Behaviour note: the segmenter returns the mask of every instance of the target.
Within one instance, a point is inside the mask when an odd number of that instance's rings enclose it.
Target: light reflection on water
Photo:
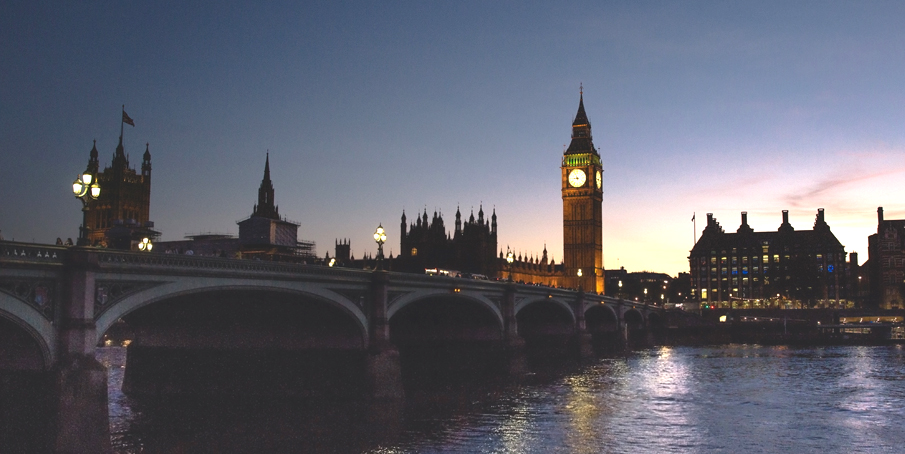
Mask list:
[[[136,402],[120,393],[124,360],[124,348],[99,348],[98,357],[109,369],[111,428],[117,452],[256,452],[491,453],[782,452],[900,452],[905,443],[905,354],[902,347],[814,347],[804,348],[731,345],[711,347],[656,348],[632,353],[626,357],[597,360],[583,367],[565,367],[561,372],[541,371],[520,383],[464,383],[439,390],[412,392],[400,409],[360,402],[323,403],[256,402],[204,404]]]

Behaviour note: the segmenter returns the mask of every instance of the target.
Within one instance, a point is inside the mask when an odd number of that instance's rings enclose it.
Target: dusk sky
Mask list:
[[[583,85],[585,106],[604,165],[604,267],[676,273],[688,270],[687,256],[694,239],[692,216],[696,212],[698,236],[711,211],[728,233],[737,230],[743,210],[756,231],[776,231],[785,208],[795,229],[811,230],[818,207],[845,248],[867,260],[867,236],[876,231],[878,205],[890,219],[905,219],[905,2],[734,2],[401,2],[55,2],[6,0],[0,7],[0,232],[6,240],[46,242],[78,236],[82,204],[71,195],[71,182],[85,167],[95,138],[103,167],[109,165],[119,137],[121,105],[136,122],[125,127],[124,144],[135,168],[148,142],[153,164],[151,218],[165,241],[203,232],[238,233],[237,221],[251,215],[268,150],[279,213],[300,223],[299,238],[316,242],[317,255],[333,254],[334,240],[348,237],[354,256],[377,252],[371,236],[379,222],[388,228],[387,252],[399,253],[399,222],[403,209],[410,220],[423,210],[442,212],[450,230],[458,206],[466,218],[482,204],[488,217],[495,207],[499,220],[499,248],[538,255],[545,246],[558,263],[562,257],[561,158]]]

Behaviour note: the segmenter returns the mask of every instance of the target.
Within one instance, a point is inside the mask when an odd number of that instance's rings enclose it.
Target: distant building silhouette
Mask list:
[[[187,240],[162,242],[156,248],[161,252],[211,256],[234,257],[274,261],[317,263],[314,242],[298,240],[297,235],[299,224],[281,217],[275,202],[275,191],[270,177],[269,152],[265,159],[264,175],[258,191],[258,202],[254,205],[252,213],[248,218],[238,222],[239,230],[239,238],[229,235],[212,233],[187,236]]]
[[[877,208],[878,220],[877,233],[868,236],[868,250],[869,258],[866,266],[869,271],[870,304],[874,307],[885,309],[905,308],[905,220],[895,220],[885,219],[882,206]]]
[[[483,207],[480,206],[477,219],[472,212],[468,220],[463,223],[460,209],[456,210],[455,227],[451,236],[447,233],[442,215],[435,211],[430,221],[426,210],[416,217],[416,221],[408,225],[405,213],[401,215],[400,234],[400,253],[395,257],[394,270],[423,273],[427,268],[441,268],[494,277],[498,276],[499,264],[496,258],[497,244],[497,217],[494,209],[489,222],[485,221]]]
[[[782,223],[776,232],[756,232],[747,224],[747,213],[742,211],[741,224],[736,233],[726,233],[711,213],[707,213],[707,225],[690,253],[689,260],[693,295],[701,304],[718,307],[806,307],[852,305],[848,292],[850,275],[846,272],[847,266],[844,248],[825,221],[823,209],[818,209],[813,230],[797,231],[789,224],[787,210],[782,211]]]

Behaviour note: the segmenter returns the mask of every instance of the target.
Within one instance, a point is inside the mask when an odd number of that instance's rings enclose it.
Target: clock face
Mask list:
[[[596,174],[596,184],[598,189],[602,188],[602,176],[600,171],[597,171]]]
[[[573,187],[579,187],[583,186],[586,180],[586,176],[584,171],[580,169],[575,169],[570,172],[568,178],[569,184]]]

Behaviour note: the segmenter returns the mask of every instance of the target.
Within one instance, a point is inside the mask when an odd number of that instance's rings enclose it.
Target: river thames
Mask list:
[[[624,356],[597,359],[582,365],[565,363],[532,366],[533,372],[520,381],[453,378],[406,387],[406,402],[396,405],[351,401],[297,401],[290,399],[179,399],[156,401],[130,399],[120,391],[125,361],[125,348],[99,348],[98,359],[108,367],[111,423],[114,451],[120,453],[474,453],[883,453],[903,452],[905,441],[905,348],[901,346],[784,347],[780,346],[734,345],[703,347],[660,347],[632,352]]]

